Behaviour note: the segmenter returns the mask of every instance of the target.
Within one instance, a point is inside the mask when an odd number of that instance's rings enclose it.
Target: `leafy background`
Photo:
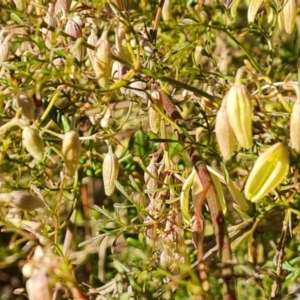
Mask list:
[[[254,162],[261,151],[279,141],[288,141],[289,120],[296,95],[282,88],[284,80],[298,81],[299,21],[297,16],[292,33],[288,35],[279,21],[284,3],[278,1],[258,2],[259,8],[254,22],[248,23],[247,14],[251,2],[237,1],[231,3],[219,1],[131,1],[127,3],[103,1],[73,1],[70,9],[59,10],[65,1],[6,1],[0,0],[1,39],[0,52],[1,60],[0,85],[1,115],[0,140],[1,192],[6,193],[16,190],[27,190],[42,199],[46,205],[43,209],[25,211],[5,202],[0,208],[0,299],[25,299],[30,290],[38,295],[30,299],[124,299],[278,299],[297,299],[299,284],[299,233],[298,154],[290,150],[290,172],[280,187],[258,203],[252,204],[243,198],[243,188]],[[191,147],[197,147],[202,163],[216,170],[218,189],[224,215],[223,238],[228,230],[233,256],[228,260],[222,259],[215,240],[221,234],[214,231],[211,207],[205,203],[201,208],[206,229],[197,238],[193,224],[184,222],[179,201],[184,182],[192,172]],[[253,127],[254,143],[251,149],[235,149],[233,157],[226,163],[222,161],[214,130],[215,118],[223,97],[233,83],[237,70],[246,65],[243,82],[254,97]],[[87,50],[94,48],[86,42],[93,30],[99,38],[107,29],[113,60],[134,71],[120,76],[111,75],[107,88],[99,87]],[[44,142],[45,158],[40,162],[35,162],[22,145],[22,128],[29,125],[16,120],[21,114],[16,103],[16,96],[23,92],[35,102],[35,119],[28,124],[37,129]],[[72,179],[63,180],[64,162],[61,152],[63,134],[72,128],[78,131],[82,144],[77,175]],[[107,151],[106,139],[110,142],[118,159],[119,171],[115,191],[109,198],[104,194],[102,164]],[[173,109],[181,114],[183,121],[174,120],[165,107],[154,106],[150,96],[153,86],[169,94]],[[130,50],[130,58],[126,61],[116,49],[116,32],[122,23],[126,32],[126,48]],[[205,190],[195,201],[196,187],[188,192],[188,213],[194,217],[198,199],[205,200]],[[78,22],[82,36],[77,38],[64,32],[69,18]],[[155,160],[154,186],[148,187],[144,177],[154,154]],[[160,130],[154,134],[149,126],[151,104],[160,122]],[[207,279],[199,278],[198,260],[202,246]],[[111,114],[108,127],[100,124],[109,107]],[[45,18],[48,9],[56,24],[50,27]],[[44,35],[52,32],[53,44]],[[27,284],[28,276],[34,285]],[[5,45],[10,51],[5,55]],[[82,57],[76,56],[80,49]]]

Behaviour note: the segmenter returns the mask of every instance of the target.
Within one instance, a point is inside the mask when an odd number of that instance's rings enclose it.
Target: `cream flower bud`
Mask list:
[[[240,146],[244,148],[250,148],[253,142],[252,137],[252,108],[251,97],[246,87],[240,82],[240,78],[242,70],[237,73],[235,84],[229,90],[227,95],[226,106],[226,110],[229,123]]]
[[[282,2],[284,2],[282,11],[284,26],[287,33],[290,34],[292,33],[295,26],[297,11],[297,9],[296,0],[286,0]]]
[[[114,180],[117,179],[119,171],[118,159],[117,158],[113,152],[111,145],[109,145],[109,150],[104,159],[102,169],[103,179],[105,194],[108,196],[112,195],[115,189],[115,185]]]
[[[226,107],[227,95],[225,95],[220,108],[217,114],[216,119],[215,129],[217,141],[222,155],[223,155],[224,160],[226,161],[230,159],[233,153],[235,141],[235,136],[229,122],[226,110]]]
[[[68,132],[67,132],[64,137],[62,147],[62,153],[64,158],[65,164],[65,170],[66,176],[70,178],[74,177],[75,173],[76,173],[81,152],[81,145],[78,133],[76,131],[72,130]]]
[[[22,141],[23,145],[30,155],[34,158],[39,161],[43,159],[44,155],[44,144],[42,139],[39,135],[38,131],[34,129],[29,127],[25,127],[22,132]]]
[[[254,202],[258,201],[268,194],[268,193],[276,188],[283,180],[288,173],[289,167],[289,155],[287,147],[284,143],[279,142],[275,144],[270,147],[259,156],[254,165],[251,171],[245,186],[245,194],[246,198]]]

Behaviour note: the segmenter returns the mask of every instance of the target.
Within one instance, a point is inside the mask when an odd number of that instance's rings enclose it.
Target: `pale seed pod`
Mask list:
[[[111,56],[110,47],[111,47],[109,42],[107,38],[107,33],[108,32],[104,31],[101,37],[98,41],[95,48],[95,51],[92,64],[95,72],[96,78],[100,87],[103,88],[107,87],[108,85],[111,69],[112,60]]]
[[[32,121],[34,120],[36,107],[34,102],[28,95],[24,93],[19,93],[15,98],[16,103],[18,107],[22,109],[21,114],[22,112],[23,117],[24,117],[30,121]]]
[[[22,143],[25,148],[30,155],[34,158],[39,161],[43,159],[44,155],[44,144],[42,139],[39,135],[38,131],[29,127],[25,127],[22,132]]]
[[[8,193],[0,194],[0,198],[2,199],[6,198],[8,203],[11,204],[16,207],[23,210],[33,210],[39,208],[41,208],[45,206],[43,201],[39,198],[26,191],[20,190],[18,191],[14,191],[10,193]]]
[[[297,9],[296,0],[285,0],[283,6],[282,12],[283,16],[284,26],[287,33],[290,34],[292,33],[295,26],[297,11]]]
[[[253,142],[252,133],[252,108],[251,97],[247,89],[244,85],[240,83],[240,78],[242,70],[240,69],[237,74],[235,83],[230,89],[227,94],[226,106],[226,110],[229,123],[240,146],[244,148],[250,148]]]
[[[287,147],[284,143],[278,142],[270,147],[259,156],[254,165],[251,171],[246,183],[244,192],[247,199],[251,200],[252,202],[256,202],[260,200],[279,185],[287,175],[289,170],[289,155]]]
[[[233,153],[235,141],[235,136],[233,131],[229,123],[228,116],[227,117],[226,107],[227,95],[226,95],[223,100],[220,108],[217,114],[216,119],[215,129],[217,141],[222,155],[224,160],[226,161],[230,159]]]
[[[291,148],[297,150],[295,151],[300,152],[300,99],[298,99],[295,103],[293,107],[291,116],[290,121],[290,140]]]
[[[72,130],[65,133],[65,134],[62,145],[62,152],[65,164],[65,173],[67,177],[72,178],[73,178],[77,170],[79,158],[80,158],[81,150],[81,145],[78,133],[76,131]]]
[[[105,193],[108,196],[112,195],[115,189],[115,185],[114,180],[117,179],[119,171],[118,159],[117,158],[113,152],[111,145],[109,145],[108,148],[108,152],[105,157],[103,161],[102,171],[103,177],[103,181]]]
[[[248,23],[254,22],[256,15],[263,1],[261,0],[251,0],[249,4],[248,11]]]
[[[157,112],[153,106],[153,103],[157,105],[160,110],[161,110],[163,106],[161,98],[159,92],[155,90],[151,92],[151,97],[153,102],[149,102],[150,105],[149,106],[148,112],[149,118],[149,126],[151,131],[156,134],[158,133],[160,128],[161,122],[161,116],[159,112]]]

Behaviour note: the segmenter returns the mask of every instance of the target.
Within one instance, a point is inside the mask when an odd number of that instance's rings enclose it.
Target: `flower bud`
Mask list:
[[[245,186],[245,197],[253,202],[260,200],[279,185],[288,173],[289,167],[289,155],[287,147],[284,143],[278,142],[270,147],[259,156],[254,165],[251,171]]]
[[[24,11],[26,8],[26,0],[13,0],[14,3],[17,9],[17,10],[22,11]]]
[[[50,30],[49,30],[46,28],[42,28],[43,37],[46,45],[49,49],[55,44],[55,33]],[[56,19],[54,18],[53,14],[54,14],[53,10],[54,10],[52,3],[50,3],[49,6],[48,10],[45,17],[44,18],[45,23],[53,27],[56,27],[57,25]]]
[[[60,11],[62,14],[66,14],[70,9],[71,4],[71,0],[57,0],[55,3],[55,14],[58,14]]]
[[[157,182],[156,178],[158,178],[158,170],[156,165],[157,157],[156,155],[153,155],[150,162],[149,166],[147,168],[148,172],[153,176],[150,176],[146,171],[144,174],[144,179],[146,186],[147,189],[155,189],[157,186]]]
[[[297,8],[296,1],[294,0],[285,0],[283,6],[282,13],[283,17],[284,27],[287,33],[290,34],[292,33],[295,26],[297,12]]]
[[[39,208],[41,208],[45,206],[43,201],[39,198],[26,191],[20,190],[17,191],[15,191],[8,193],[4,193],[0,194],[0,201],[4,202],[3,201],[16,207],[23,210],[33,210]]]
[[[247,89],[244,85],[240,83],[238,78],[235,83],[230,89],[227,94],[226,106],[226,110],[229,123],[240,146],[244,148],[250,148],[253,142],[252,139],[252,108],[251,97]]]
[[[74,177],[75,174],[77,170],[79,158],[80,158],[81,149],[81,145],[78,133],[76,131],[72,130],[68,132],[67,132],[64,137],[62,147],[62,152],[65,163],[65,170],[66,176],[70,178]]]
[[[235,140],[235,136],[233,131],[229,123],[228,116],[227,117],[226,107],[227,95],[226,95],[223,100],[220,108],[217,114],[216,119],[215,129],[217,141],[222,155],[225,161],[229,160],[231,158],[234,148]]]
[[[107,32],[104,32],[101,37],[98,41],[95,48],[95,53],[93,57],[93,61],[92,63],[96,76],[98,83],[101,88],[104,88],[108,86],[109,79],[111,70],[111,65],[112,61],[110,49],[110,44],[107,38]]]
[[[115,189],[115,185],[114,180],[118,178],[119,167],[117,158],[113,152],[111,145],[109,145],[109,150],[104,159],[102,169],[103,179],[105,194],[108,196],[112,195]]]
[[[25,127],[22,132],[22,141],[23,145],[30,155],[34,158],[39,161],[43,159],[44,155],[44,144],[42,139],[39,135],[38,131],[34,129],[29,127]]]
[[[162,100],[161,100],[159,92],[155,90],[151,92],[152,102],[150,102],[149,109],[148,108],[149,120],[149,126],[152,132],[156,134],[158,133],[160,128],[161,122],[161,117],[160,113],[156,111],[156,110],[153,106],[153,104],[156,104],[160,110],[161,109],[163,108]]]
[[[22,110],[22,115],[29,120],[32,121],[34,120],[35,112],[36,107],[34,102],[28,95],[24,93],[20,93],[15,97],[18,108],[21,108]]]
[[[290,140],[291,148],[295,149],[298,152],[300,152],[300,99],[298,99],[295,103],[293,107],[290,122]]]
[[[92,29],[90,34],[87,40],[87,43],[95,47],[96,46],[98,41],[98,37],[95,33],[93,29]],[[95,50],[94,50],[87,48],[87,51],[91,64],[93,64],[93,57],[95,53]]]
[[[254,22],[256,15],[263,1],[261,0],[251,0],[249,4],[248,11],[248,23]]]
[[[118,27],[116,31],[116,39],[115,37],[116,45],[116,49],[119,56],[121,58],[126,61],[130,62],[131,61],[131,57],[127,47],[126,36],[125,28],[124,27],[122,23],[119,23]]]
[[[11,38],[11,35],[7,35],[5,39],[0,42],[0,62],[6,62],[9,56],[9,47],[8,42]]]
[[[109,124],[111,116],[111,109],[108,107],[110,106],[108,106],[105,111],[105,113],[103,117],[100,122],[101,127],[105,129],[109,127]]]
[[[65,27],[65,33],[72,36],[76,38],[81,38],[82,36],[82,31],[80,27],[77,22],[71,19],[69,19]],[[83,47],[77,43],[72,42],[74,41],[69,40],[70,47],[73,47],[72,51],[75,58],[79,61],[81,61],[83,52]]]

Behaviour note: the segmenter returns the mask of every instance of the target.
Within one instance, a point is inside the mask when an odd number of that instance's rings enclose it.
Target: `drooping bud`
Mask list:
[[[299,100],[298,98],[293,107],[291,116],[290,121],[290,140],[291,148],[295,149],[298,152],[300,152],[300,98]]]
[[[10,35],[6,36],[1,42],[0,40],[0,62],[6,62],[9,56],[9,48],[8,41],[11,40],[12,35]]]
[[[22,132],[22,141],[23,145],[30,155],[34,158],[39,161],[43,159],[44,155],[44,144],[42,139],[39,135],[38,131],[34,129],[29,127],[25,127]]]
[[[157,179],[155,178],[158,178],[158,170],[156,165],[157,157],[158,159],[157,155],[153,155],[151,159],[150,163],[147,167],[147,171],[153,176],[150,176],[146,171],[144,174],[144,179],[146,186],[147,189],[155,189],[157,186]]]
[[[235,136],[233,131],[229,123],[228,116],[227,117],[226,107],[227,95],[225,95],[220,108],[217,114],[216,119],[215,129],[217,141],[222,155],[223,155],[224,160],[226,161],[230,159],[233,153],[235,141]]]
[[[107,31],[104,31],[101,37],[96,44],[95,53],[93,57],[93,61],[92,63],[98,82],[99,86],[103,88],[107,87],[108,85],[111,69],[111,65],[112,61],[110,49],[110,44],[107,37]]]
[[[4,202],[11,205],[23,210],[32,210],[43,207],[45,206],[43,201],[39,198],[26,191],[20,190],[16,191],[13,191],[9,193],[1,193],[0,196],[0,202]]]
[[[19,93],[15,98],[17,106],[23,110],[21,112],[23,116],[24,117],[30,121],[33,121],[34,119],[36,107],[34,102],[28,95],[24,93]]]
[[[109,143],[108,148],[108,152],[105,157],[103,161],[102,171],[105,194],[108,196],[112,195],[115,189],[115,185],[114,180],[118,178],[119,169],[118,160],[114,153],[113,152],[112,147]]]
[[[290,34],[292,33],[295,26],[297,11],[297,9],[296,0],[285,0],[283,6],[282,13],[283,17],[284,27],[287,33]]]
[[[131,57],[127,47],[126,36],[124,25],[121,23],[120,22],[116,31],[116,39],[115,37],[116,45],[116,49],[120,58],[121,58],[126,61],[130,62],[131,61]]]
[[[69,19],[65,27],[65,33],[74,37],[78,39],[82,37],[82,31],[80,27],[77,22],[72,19]],[[83,52],[83,47],[80,45],[78,45],[69,39],[69,43],[71,48],[72,46],[73,55],[80,61],[81,61]]]
[[[153,106],[154,103],[161,111],[163,108],[162,100],[158,91],[155,90],[151,92],[151,97],[153,102],[148,103],[150,104],[148,109],[149,119],[149,126],[152,132],[156,134],[158,133],[160,128],[161,122],[161,115]]]
[[[261,0],[251,0],[249,4],[248,11],[248,21],[249,23],[254,22],[256,15],[263,1]]]
[[[42,28],[42,31],[45,43],[48,48],[51,48],[55,43],[55,33],[50,30],[46,28]],[[49,7],[47,12],[44,18],[45,23],[55,28],[57,25],[56,19],[54,17],[54,11],[53,4],[51,3],[49,3]]]
[[[62,148],[62,152],[65,163],[65,172],[66,176],[70,178],[74,177],[75,173],[76,173],[81,152],[81,145],[78,133],[76,131],[72,130],[66,133],[63,140]]]
[[[97,44],[98,40],[98,36],[96,35],[94,30],[92,29],[91,28],[91,32],[87,40],[87,43],[95,47]],[[95,52],[96,51],[88,48],[87,47],[87,51],[91,64],[93,64],[93,57]]]
[[[240,81],[243,70],[243,68],[240,68],[237,73],[234,85],[230,89],[227,94],[226,106],[226,110],[229,123],[240,146],[244,148],[250,148],[253,142],[252,133],[252,108],[251,97],[247,89]]]
[[[287,147],[284,143],[278,142],[270,147],[259,156],[254,165],[251,171],[245,186],[245,197],[253,202],[255,202],[260,200],[270,192],[276,188],[283,180],[288,173],[289,167],[289,155]]]
[[[57,0],[55,3],[55,14],[58,14],[60,12],[64,15],[70,10],[71,2],[71,0]]]

